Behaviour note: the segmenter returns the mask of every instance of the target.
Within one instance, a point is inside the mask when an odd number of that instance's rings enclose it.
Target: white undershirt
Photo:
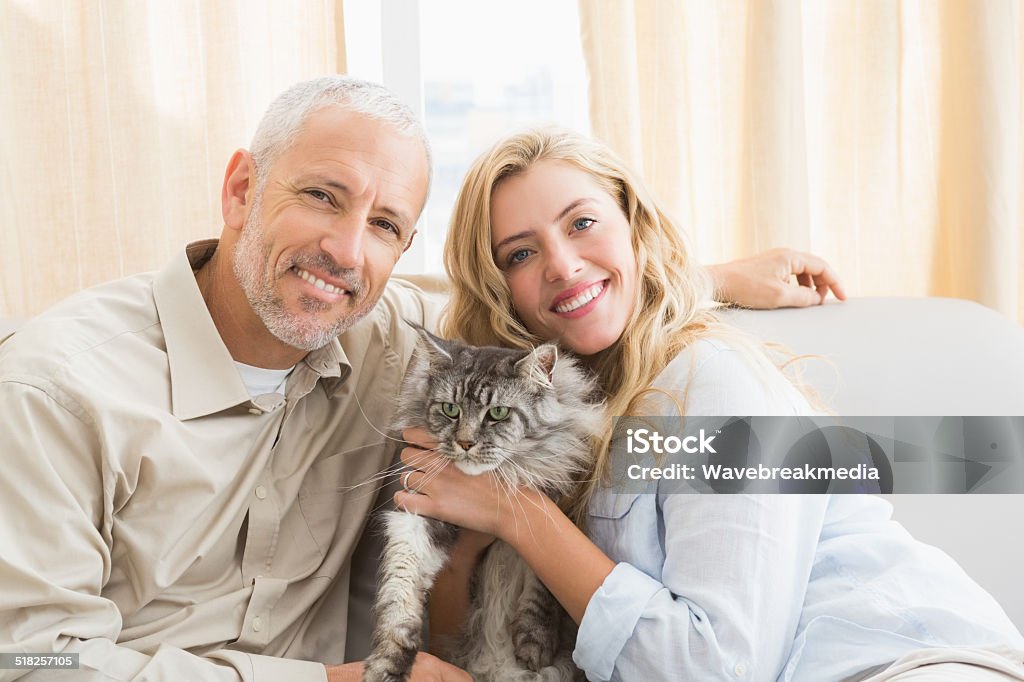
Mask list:
[[[269,369],[252,366],[235,361],[241,378],[250,396],[254,398],[261,395],[276,393],[284,395],[288,376],[295,367],[284,369]]]

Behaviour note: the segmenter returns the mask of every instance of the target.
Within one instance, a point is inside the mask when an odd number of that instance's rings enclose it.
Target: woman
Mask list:
[[[574,659],[591,680],[700,679],[801,680],[900,679],[901,670],[947,660],[949,678],[966,670],[975,679],[1024,679],[1019,662],[1024,641],[997,604],[942,552],[916,542],[890,518],[890,504],[872,496],[616,494],[608,485],[610,431],[596,449],[595,473],[562,508],[537,491],[522,489],[509,499],[485,476],[469,477],[449,466],[438,476],[408,475],[405,482],[421,494],[396,493],[397,504],[485,534],[468,534],[458,555],[461,567],[471,566],[491,534],[513,545],[580,626]],[[600,378],[611,414],[677,414],[680,407],[689,415],[796,415],[813,413],[811,406],[755,344],[718,322],[709,306],[709,286],[674,225],[648,195],[641,182],[603,145],[563,131],[533,131],[502,140],[473,165],[458,198],[444,257],[455,288],[445,333],[472,343],[527,347],[552,339],[583,357]],[[428,470],[432,458],[410,447],[402,459]],[[406,436],[422,443],[422,432]]]

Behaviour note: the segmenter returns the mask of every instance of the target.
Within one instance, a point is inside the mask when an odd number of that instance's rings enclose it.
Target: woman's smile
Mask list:
[[[582,317],[592,311],[603,297],[608,288],[609,279],[593,283],[581,285],[570,289],[557,296],[550,310],[563,317],[570,319]]]

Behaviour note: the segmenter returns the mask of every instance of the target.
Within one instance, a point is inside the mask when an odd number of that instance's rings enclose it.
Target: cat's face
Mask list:
[[[405,385],[400,410],[404,426],[423,426],[439,443],[438,452],[467,474],[476,475],[493,470],[508,483],[529,483],[550,489],[552,483],[566,482],[588,454],[587,439],[595,430],[600,409],[588,401],[593,393],[593,380],[568,357],[559,358],[557,347],[547,344],[531,352],[491,347],[481,348],[439,339],[420,329],[421,338]]]
[[[552,346],[537,353],[500,349],[471,349],[448,344],[448,358],[442,353],[432,353],[426,405],[426,428],[440,443],[440,452],[466,473],[474,475],[503,466],[514,467],[519,456],[526,456],[518,450],[527,433],[538,426],[535,421],[538,411],[553,392],[549,374],[557,356]]]

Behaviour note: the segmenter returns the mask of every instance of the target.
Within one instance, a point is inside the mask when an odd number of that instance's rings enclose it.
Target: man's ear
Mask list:
[[[403,248],[402,253],[404,254],[411,246],[416,235],[418,231],[414,229],[407,243]]]
[[[248,211],[252,201],[252,191],[255,187],[255,169],[251,154],[246,149],[239,149],[232,155],[226,170],[222,190],[222,213],[225,226],[232,229],[241,230],[245,223]]]

